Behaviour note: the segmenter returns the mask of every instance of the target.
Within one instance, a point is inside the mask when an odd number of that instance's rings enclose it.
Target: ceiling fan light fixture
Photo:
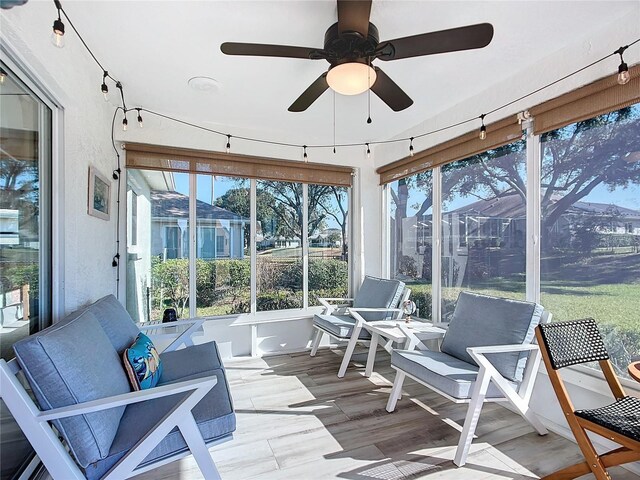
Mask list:
[[[332,67],[327,74],[326,80],[331,89],[340,94],[345,95],[356,95],[367,91],[375,83],[377,75],[375,70],[370,66],[364,63],[354,62],[347,62]]]

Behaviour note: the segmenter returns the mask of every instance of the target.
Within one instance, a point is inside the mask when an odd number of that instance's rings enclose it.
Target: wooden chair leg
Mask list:
[[[353,330],[352,335],[347,345],[341,365],[338,374],[338,378],[343,378],[345,374],[354,351],[362,328],[360,325],[356,325]]]
[[[311,353],[310,351],[310,356],[313,357],[316,355],[319,345],[323,336],[323,334],[322,330],[318,329],[316,329],[316,331],[315,335],[313,339]]]
[[[491,379],[491,375],[482,367],[481,367],[475,383],[462,431],[454,459],[454,463],[459,467],[464,465],[471,445],[480,414]]]
[[[405,378],[405,373],[398,370],[396,374],[394,382],[388,401],[386,408],[386,411],[390,413],[394,411],[397,403],[401,395],[402,386]]]

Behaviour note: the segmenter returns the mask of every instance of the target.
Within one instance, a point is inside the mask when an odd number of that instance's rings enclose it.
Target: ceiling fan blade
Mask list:
[[[265,56],[272,57],[281,57],[292,58],[311,59],[311,52],[315,52],[319,49],[305,47],[278,45],[244,43],[226,42],[221,45],[220,49],[224,54],[231,55]]]
[[[340,34],[352,31],[358,32],[366,38],[368,34],[371,5],[371,0],[337,0],[338,10],[338,30]]]
[[[487,46],[492,40],[494,32],[493,26],[488,23],[479,24],[422,34],[381,42],[380,45],[389,44],[393,46],[393,52],[388,55],[380,55],[379,60],[395,60],[413,57],[480,48]]]
[[[304,111],[320,97],[329,87],[326,80],[327,72],[324,72],[300,95],[288,109],[288,111],[295,112],[300,112]]]
[[[376,75],[377,75],[375,83],[372,85],[371,90],[393,110],[397,112],[405,109],[409,107],[413,104],[413,100],[389,77],[379,68],[375,66]]]

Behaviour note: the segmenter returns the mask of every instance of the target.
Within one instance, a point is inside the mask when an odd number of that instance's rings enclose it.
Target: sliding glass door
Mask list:
[[[4,63],[0,63],[3,75],[0,82],[0,329],[0,355],[7,361],[14,357],[12,346],[16,341],[47,326],[50,322],[51,286],[51,143],[52,111]],[[33,455],[33,451],[4,404],[0,401],[0,450],[1,480],[15,478]]]

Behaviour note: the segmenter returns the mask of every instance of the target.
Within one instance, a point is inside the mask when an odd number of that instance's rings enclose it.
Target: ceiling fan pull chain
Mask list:
[[[336,93],[337,92],[333,91],[333,152],[335,155],[336,151]]]
[[[367,124],[371,124],[372,123],[371,114],[371,91],[370,72],[370,68],[367,72],[368,78],[368,82],[367,82],[369,87],[367,91],[368,103],[368,113]],[[371,59],[372,58],[368,57],[368,63],[371,68]]]

